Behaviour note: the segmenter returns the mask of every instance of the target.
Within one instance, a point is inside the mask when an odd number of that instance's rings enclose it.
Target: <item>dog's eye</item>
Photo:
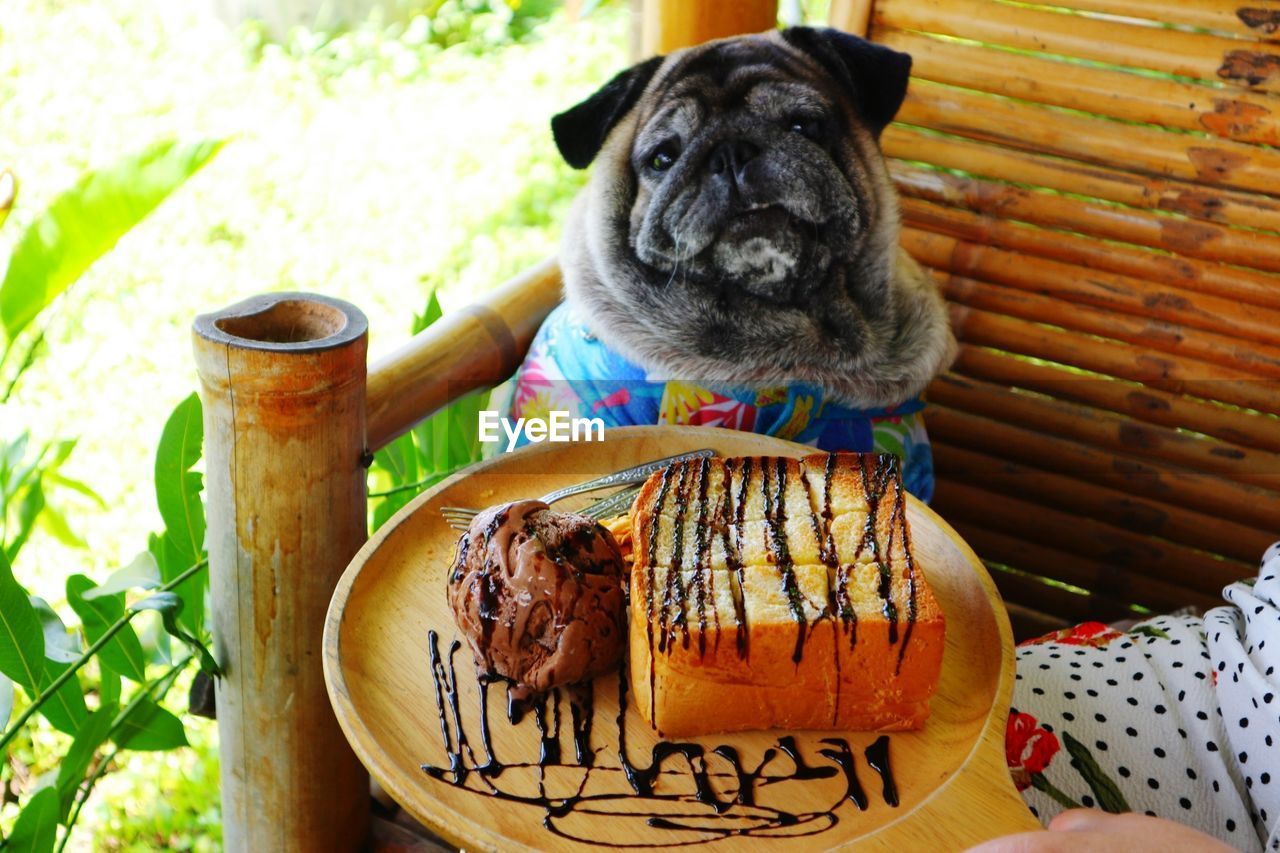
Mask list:
[[[823,122],[819,119],[810,117],[798,116],[788,120],[788,127],[791,132],[800,134],[811,140],[817,141],[823,136]]]
[[[660,148],[651,155],[649,165],[654,171],[661,172],[668,170],[675,162],[675,156],[666,148]]]

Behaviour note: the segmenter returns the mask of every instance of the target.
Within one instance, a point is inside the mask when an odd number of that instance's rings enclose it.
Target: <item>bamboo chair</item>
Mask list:
[[[1215,603],[1222,585],[1253,573],[1259,555],[1280,530],[1280,149],[1280,2],[1220,0],[1054,0],[1055,10],[972,0],[833,0],[832,23],[913,54],[915,79],[901,114],[882,139],[902,201],[904,244],[936,277],[949,300],[961,350],[955,368],[930,386],[928,420],[940,474],[935,506],[990,564],[1021,636],[1077,621]],[[330,713],[318,661],[325,606],[336,579],[364,538],[364,468],[368,455],[453,398],[499,382],[515,369],[541,321],[561,297],[558,269],[550,260],[427,330],[365,373],[365,320],[354,305],[297,294],[274,294],[197,319],[195,341],[205,400],[210,552],[218,651],[227,671],[219,686],[225,836],[229,849],[328,849],[357,847],[367,827],[367,782]],[[665,51],[711,37],[766,28],[777,12],[772,1],[653,0],[644,6],[644,52]]]

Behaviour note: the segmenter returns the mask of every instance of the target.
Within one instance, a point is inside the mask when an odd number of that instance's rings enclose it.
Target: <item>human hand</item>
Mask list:
[[[1086,849],[1093,853],[1131,853],[1138,850],[1183,851],[1190,853],[1229,853],[1233,848],[1194,829],[1170,820],[1129,813],[1114,815],[1094,809],[1074,809],[1059,814],[1050,822],[1047,832],[1029,832],[997,838],[971,848],[969,853],[1067,853]]]

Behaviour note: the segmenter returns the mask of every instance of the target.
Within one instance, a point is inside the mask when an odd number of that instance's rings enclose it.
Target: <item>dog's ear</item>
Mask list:
[[[609,132],[632,108],[663,61],[663,57],[656,56],[618,74],[586,100],[553,118],[551,124],[555,142],[564,159],[574,168],[581,169],[589,165],[601,148]]]
[[[865,40],[857,36],[830,28],[792,27],[781,32],[783,39],[812,57],[846,90],[858,107],[860,115],[877,137],[886,125],[893,119],[905,98],[912,62],[910,55]]]

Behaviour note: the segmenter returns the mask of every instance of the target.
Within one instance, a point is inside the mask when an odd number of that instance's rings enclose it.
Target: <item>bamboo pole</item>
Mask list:
[[[499,384],[514,373],[542,322],[562,297],[559,265],[551,258],[515,277],[470,306],[447,315],[369,368],[368,390],[368,445],[371,452],[384,446],[432,412],[471,391]]]
[[[1211,517],[1222,518],[1264,530],[1274,530],[1278,525],[1277,495],[1275,491],[1237,483],[1184,469],[1159,461],[1120,456],[1074,441],[1038,433],[1025,427],[932,404],[927,414],[930,436],[950,444],[980,451],[985,454],[1096,483],[1137,495],[1188,507]]]
[[[1171,132],[1157,128],[1107,121],[928,81],[914,80],[897,118],[899,122],[1008,146],[1121,169],[1188,181],[1202,185],[1265,193],[1274,192],[1280,165],[1280,151],[1218,138]]]
[[[1066,438],[1116,453],[1169,462],[1239,483],[1246,483],[1277,491],[1275,497],[1280,508],[1280,455],[1187,435],[1174,429],[1138,422],[1115,413],[948,373],[935,380],[929,387],[929,399],[940,404],[983,416],[1005,420],[1044,434]]]
[[[1006,605],[1015,642],[1021,642],[1044,635],[1070,625],[1072,622],[1060,614],[1049,614],[1005,598]]]
[[[1055,106],[1127,120],[1198,132],[1246,143],[1280,144],[1280,97],[1238,89],[1224,90],[1167,78],[1135,77],[1132,73],[940,39],[917,33],[881,27],[873,32],[873,40],[912,55],[914,77],[938,83],[950,84],[1040,104]]]
[[[892,124],[882,135],[882,146],[889,157],[932,164],[933,170],[902,163],[894,164],[895,179],[902,191],[944,201],[946,197],[1013,205],[1024,215],[1008,217],[1034,222],[1040,216],[1072,222],[1071,230],[1167,249],[1180,254],[1236,263],[1250,268],[1280,270],[1280,250],[1274,236],[1238,231],[1225,225],[1280,232],[1280,198],[1201,186],[1183,181],[1131,173],[1108,167],[1017,150],[959,137],[929,134]],[[1049,188],[1075,197],[1033,193],[1013,183]],[[980,181],[939,172],[938,168],[955,169],[986,178]],[[1126,205],[1118,208],[1079,200],[1080,196]],[[1147,216],[1141,211],[1156,211],[1188,217],[1186,221],[1170,216]],[[1255,262],[1248,247],[1260,242],[1261,261]]]
[[[320,653],[324,619],[335,582],[366,537],[364,467],[366,318],[354,305],[320,296],[285,293],[256,297],[196,319],[193,338],[203,397],[212,608],[217,655],[225,674],[217,682],[224,843],[229,850],[358,850],[366,839],[369,817],[369,778],[342,735],[327,698]]]
[[[1134,616],[1134,612],[1128,606],[1131,602],[1122,602],[1094,592],[1084,593],[1050,584],[1039,578],[1003,570],[999,560],[989,560],[992,579],[1003,600],[1016,602],[1040,611],[1051,612],[1064,618],[1067,625],[1072,625],[1087,621],[1109,622]]]
[[[1141,573],[1204,592],[1216,592],[1226,585],[1257,570],[1254,564],[1220,559],[1211,554],[1013,497],[996,494],[978,486],[950,479],[939,480],[934,502],[937,511],[954,523],[968,522],[1018,538],[1033,533],[1038,544],[1119,568],[1115,571]]]
[[[953,302],[990,312],[1127,342],[1176,357],[1189,357],[1245,372],[1259,379],[1280,377],[1280,349],[1231,338],[1227,335],[1202,332],[1165,321],[1144,318],[1139,314],[1120,314],[1103,308],[1074,303],[1012,287],[996,285],[939,271],[931,271],[947,298]]]
[[[1183,0],[1054,0],[1054,6],[1083,11],[1088,11],[1210,30],[1257,39],[1276,40],[1280,21],[1280,5],[1274,0],[1251,0],[1246,5],[1239,0],[1196,0],[1190,3]]]
[[[904,223],[914,227],[950,236],[962,240],[1063,262],[1090,269],[1107,271],[1228,299],[1234,302],[1280,311],[1280,276],[1093,239],[1061,231],[1048,230],[911,197],[901,197],[900,206]]]
[[[1120,570],[1114,565],[1068,553],[1006,533],[989,530],[979,524],[960,520],[955,527],[967,543],[986,559],[1038,576],[1080,587],[1111,600],[1140,604],[1158,612],[1166,612],[1190,605],[1206,609],[1222,602],[1216,590],[1195,589]]]
[[[828,16],[828,21],[831,26],[862,37],[868,37],[873,4],[873,0],[831,0]]]
[[[1077,625],[1082,621],[1127,619],[1135,614],[1122,602],[1117,602],[1096,593],[1079,593],[1074,590],[1057,587],[1033,576],[1005,571],[999,561],[987,560],[987,566],[1001,598],[1034,612],[1047,612],[1059,617],[1062,625]]]
[[[1210,223],[1149,214],[1137,209],[1040,192],[990,181],[965,178],[933,170],[898,164],[892,174],[896,186],[904,195],[955,205],[978,212],[1048,228],[1063,229],[1108,240],[1155,248],[1179,255],[1239,265],[1261,271],[1280,272],[1280,239],[1262,232],[1246,231]]]
[[[775,29],[777,25],[777,0],[645,0],[642,13],[641,30],[642,54],[646,56],[669,53],[682,48],[721,38]]]
[[[1201,401],[1153,388],[1141,383],[1120,381],[1111,377],[1081,375],[1042,362],[1019,358],[986,348],[961,344],[952,370],[958,374],[1026,389],[1124,414],[1137,420],[1204,434],[1239,445],[1280,453],[1280,419]]]
[[[1125,344],[951,303],[950,309],[951,322],[958,338],[963,342],[995,348],[1083,369],[1094,373],[1147,384],[1153,387],[1202,399],[1222,402],[1270,414],[1280,414],[1280,393],[1274,380],[1258,379],[1224,367],[1188,358],[1170,358]]]
[[[1237,300],[1185,290],[1157,281],[1082,268],[1057,261],[909,227],[903,230],[902,245],[922,264],[948,272],[1052,298],[1061,313],[1068,313],[1087,305],[1113,312],[1122,312],[1141,320],[1149,318],[1208,333],[1203,337],[1233,349],[1248,339],[1252,348],[1251,356],[1232,356],[1233,360],[1246,362],[1250,369],[1269,376],[1280,376],[1280,310],[1242,304]]]
[[[1275,532],[1258,530],[1236,522],[1204,515],[1179,505],[1134,495],[1121,490],[1010,461],[939,441],[931,441],[938,476],[972,484],[1001,494],[1030,500],[1067,512],[1110,523],[1138,533],[1155,536],[1245,562],[1254,560],[1275,540]],[[1021,564],[1029,568],[1037,564],[1031,561]],[[987,553],[971,542],[981,555]]]
[[[873,26],[889,26],[899,29],[941,34],[1028,50],[1093,60],[1098,62],[1270,91],[1280,91],[1280,74],[1271,73],[1271,60],[1265,47],[1235,39],[1171,29],[1160,29],[1116,21],[975,0],[876,0]]]

